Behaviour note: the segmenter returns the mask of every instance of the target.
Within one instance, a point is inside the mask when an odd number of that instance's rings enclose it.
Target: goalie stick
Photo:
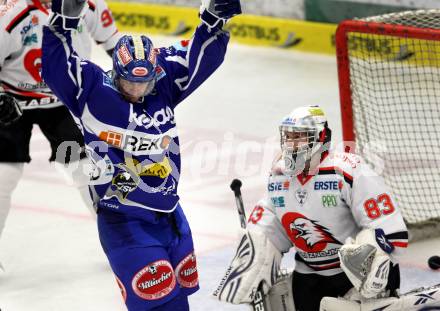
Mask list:
[[[241,191],[242,182],[238,179],[234,179],[231,183],[230,188],[234,193],[236,204],[241,226],[244,229],[246,229],[246,217],[242,198]],[[258,286],[253,298],[251,305],[254,311],[271,311],[268,307],[265,302],[264,295],[262,288],[263,284],[261,282]]]

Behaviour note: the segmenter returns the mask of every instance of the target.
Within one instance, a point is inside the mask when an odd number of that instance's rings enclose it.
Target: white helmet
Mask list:
[[[286,173],[298,175],[305,169],[306,165],[310,168],[312,158],[313,160],[320,161],[322,152],[329,149],[328,143],[331,141],[331,131],[328,127],[327,120],[323,111],[319,106],[306,106],[295,109],[283,119],[279,128],[280,132],[282,156],[284,161]]]

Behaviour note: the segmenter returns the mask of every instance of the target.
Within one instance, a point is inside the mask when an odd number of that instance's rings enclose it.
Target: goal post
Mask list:
[[[335,38],[336,42],[343,138],[347,145],[346,151],[358,153],[382,176],[393,191],[406,221],[411,227],[436,225],[440,217],[440,10],[418,10],[371,17],[360,20],[350,20],[342,22],[338,27]]]

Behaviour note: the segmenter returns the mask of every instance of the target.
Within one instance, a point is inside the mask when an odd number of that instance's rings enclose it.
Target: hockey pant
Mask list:
[[[102,209],[98,210],[98,227],[101,244],[106,254],[119,286],[126,305],[129,311],[150,310],[189,310],[187,296],[199,290],[197,269],[191,232],[187,221],[180,206],[172,213],[163,213],[151,212],[151,221],[128,216],[124,214]]]

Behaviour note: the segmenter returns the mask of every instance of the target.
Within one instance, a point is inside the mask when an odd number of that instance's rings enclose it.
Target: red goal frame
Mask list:
[[[349,143],[355,141],[354,122],[353,116],[350,75],[347,33],[360,33],[381,34],[390,36],[430,40],[440,41],[440,30],[425,28],[420,28],[409,26],[398,25],[374,22],[368,22],[360,20],[347,20],[340,23],[337,28],[335,38],[337,62],[340,100],[340,104],[342,127],[342,133],[346,151],[349,152],[355,152],[354,147]]]

